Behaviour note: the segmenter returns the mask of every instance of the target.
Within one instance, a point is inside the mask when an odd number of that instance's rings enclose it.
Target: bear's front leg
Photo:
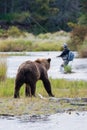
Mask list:
[[[52,93],[51,86],[50,82],[48,78],[45,78],[42,80],[45,88],[49,96],[54,97],[54,95]]]
[[[15,89],[14,94],[14,98],[19,98],[20,97],[19,94],[19,90]]]

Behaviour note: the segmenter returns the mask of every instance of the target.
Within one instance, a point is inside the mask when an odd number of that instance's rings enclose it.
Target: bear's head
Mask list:
[[[46,59],[45,58],[43,59],[38,59],[34,62],[36,62],[43,65],[47,70],[50,68],[50,63],[51,59],[50,58]]]

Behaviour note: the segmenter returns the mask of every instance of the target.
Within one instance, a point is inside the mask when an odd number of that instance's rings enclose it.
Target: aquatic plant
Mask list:
[[[65,66],[64,65],[64,69],[65,73],[72,73],[72,67],[69,65]]]

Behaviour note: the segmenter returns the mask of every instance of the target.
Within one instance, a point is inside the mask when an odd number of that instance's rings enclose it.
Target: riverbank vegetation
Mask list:
[[[70,48],[75,51],[78,51],[80,57],[87,57],[87,1],[85,0],[75,0],[77,1],[65,0],[60,1],[58,0],[48,0],[50,1],[45,0],[45,2],[42,0],[36,0],[31,2],[31,0],[27,1],[22,0],[21,2],[13,0],[8,2],[6,0],[4,4],[3,5],[3,0],[1,0],[0,3],[0,51],[28,51],[57,51],[61,50],[61,44],[65,42],[67,42],[68,43]]]
[[[61,46],[63,43],[68,41],[69,40],[69,36],[70,34],[66,32],[62,31],[54,33],[52,33],[40,34],[36,36],[32,34],[25,32],[24,32],[23,36],[21,33],[20,36],[16,34],[21,31],[16,27],[13,27],[8,30],[4,32],[7,33],[6,35],[8,35],[8,37],[6,38],[1,38],[0,41],[0,51],[8,52],[11,51],[20,51],[18,52],[23,51],[56,51],[61,50]],[[10,32],[10,36],[9,34],[8,32]],[[14,37],[13,35],[14,33]]]
[[[21,52],[30,51],[61,51],[62,49],[62,45],[63,43],[67,43],[69,46],[71,50],[76,51],[79,53],[79,57],[87,57],[87,27],[83,26],[81,26],[73,25],[73,31],[69,33],[63,31],[52,33],[50,33],[40,34],[36,36],[32,34],[25,32],[20,33],[22,32],[16,27],[12,27],[6,31],[2,34],[2,39],[1,37],[0,40],[0,51],[3,52],[19,52],[23,51]],[[3,38],[6,34],[8,36],[5,38]]]

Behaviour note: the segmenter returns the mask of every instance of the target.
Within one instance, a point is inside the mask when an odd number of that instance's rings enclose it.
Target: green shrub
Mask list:
[[[69,65],[65,66],[64,65],[64,69],[65,73],[71,73],[72,71],[72,67]]]
[[[32,48],[32,42],[29,40],[24,39],[22,38],[16,39],[8,38],[10,39],[2,40],[0,43],[0,51],[8,52],[9,51],[20,51],[31,50]]]
[[[7,31],[3,29],[0,29],[0,38],[7,38],[8,36]]]
[[[22,35],[22,33],[17,27],[13,26],[9,28],[7,32],[9,36],[18,37]]]
[[[4,33],[4,30],[2,29],[0,29],[0,33]]]
[[[4,81],[6,78],[7,68],[7,64],[6,57],[2,56],[0,56],[0,81]]]

